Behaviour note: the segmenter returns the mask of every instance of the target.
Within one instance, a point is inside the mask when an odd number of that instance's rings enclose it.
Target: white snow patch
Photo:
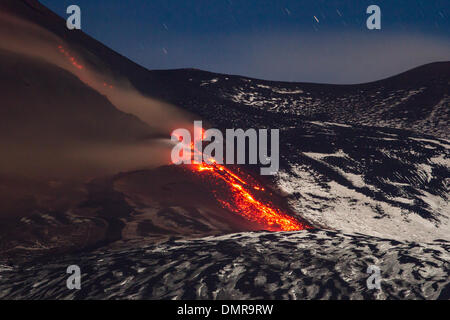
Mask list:
[[[277,186],[288,195],[289,203],[298,214],[314,224],[349,233],[361,233],[386,238],[401,240],[429,242],[439,238],[450,240],[450,225],[449,220],[450,204],[440,197],[423,192],[422,200],[429,204],[432,210],[439,213],[439,223],[427,220],[415,213],[382,201],[375,200],[355,190],[346,187],[334,181],[324,184],[324,178],[307,165],[295,165],[291,167],[290,172],[280,171],[277,176]],[[412,204],[412,200],[401,197],[391,199],[406,204]],[[350,177],[354,185],[363,183],[361,177]]]
[[[199,85],[201,86],[205,86],[206,85],[215,83],[219,81],[219,79],[218,78],[214,78],[210,80],[201,81],[203,82]]]

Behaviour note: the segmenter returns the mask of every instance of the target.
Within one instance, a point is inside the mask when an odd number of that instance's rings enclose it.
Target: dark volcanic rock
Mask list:
[[[270,233],[263,232],[247,233],[185,241],[175,240],[153,245],[129,244],[125,248],[96,251],[90,253],[73,255],[32,264],[0,269],[0,298],[65,299],[449,299],[450,243],[445,241],[422,244],[326,231],[302,231],[300,232]],[[80,266],[82,273],[82,289],[71,291],[66,288],[67,267],[74,264]],[[381,290],[367,288],[367,269],[372,264],[381,269]]]

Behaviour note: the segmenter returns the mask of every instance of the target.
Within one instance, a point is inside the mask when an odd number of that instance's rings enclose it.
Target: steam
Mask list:
[[[127,79],[119,78],[95,56],[83,49],[74,48],[53,33],[34,24],[0,12],[0,49],[15,55],[21,55],[40,60],[68,71],[88,86],[107,98],[117,109],[136,117],[148,126],[151,134],[145,140],[124,144],[114,142],[108,143],[91,142],[88,138],[83,141],[72,141],[68,138],[60,145],[55,146],[42,144],[35,145],[33,142],[46,139],[45,135],[31,137],[30,142],[20,146],[14,139],[2,138],[2,145],[11,151],[0,160],[1,167],[0,174],[19,174],[23,176],[70,178],[85,178],[103,174],[112,174],[117,172],[155,167],[170,162],[170,132],[179,127],[191,128],[193,116],[170,104],[145,96],[135,89]],[[62,130],[60,139],[64,140],[67,133]],[[35,123],[37,127],[45,127],[45,123]],[[21,123],[16,123],[17,130],[21,130]],[[92,119],[96,121],[109,121],[106,119]],[[20,95],[19,91],[11,94]]]
[[[17,53],[37,58],[64,69],[79,78],[82,82],[106,97],[120,110],[136,116],[146,123],[158,133],[169,135],[171,131],[183,124],[187,125],[193,121],[188,120],[192,115],[170,104],[145,96],[135,89],[126,78],[117,79],[112,75],[112,71],[107,69],[101,61],[90,53],[71,48],[67,43],[45,29],[21,19],[0,13],[0,48]],[[95,62],[87,62],[82,56],[89,55]],[[60,49],[69,52],[69,56],[61,53]],[[74,60],[81,68],[74,67]],[[95,70],[99,66],[101,70]]]

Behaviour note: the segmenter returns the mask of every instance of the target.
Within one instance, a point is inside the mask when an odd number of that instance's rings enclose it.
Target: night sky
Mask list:
[[[215,72],[244,75],[263,79],[328,83],[357,83],[380,79],[429,62],[450,60],[450,0],[330,0],[255,0],[249,1],[225,0],[41,0],[42,3],[63,17],[67,17],[66,8],[73,3],[79,5],[82,12],[82,30],[132,60],[150,69],[167,69],[192,67]],[[373,3],[381,7],[381,30],[367,30],[366,25],[366,8]]]

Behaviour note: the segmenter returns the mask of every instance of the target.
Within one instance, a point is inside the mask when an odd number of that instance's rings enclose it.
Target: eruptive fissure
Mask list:
[[[71,54],[68,50],[61,45],[58,45],[58,49],[61,54],[65,56],[68,62],[68,63],[72,64],[75,68],[79,70],[83,70],[84,68],[84,66],[78,62],[77,58]],[[103,82],[103,87],[114,88],[114,86],[113,85],[106,82]]]

